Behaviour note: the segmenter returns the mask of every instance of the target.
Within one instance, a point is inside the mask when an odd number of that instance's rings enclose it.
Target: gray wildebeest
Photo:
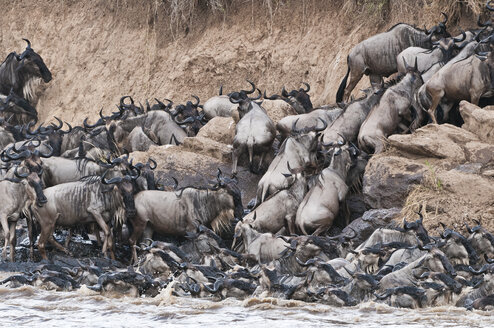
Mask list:
[[[260,155],[258,170],[262,167],[263,161],[266,156],[271,150],[273,142],[276,136],[276,129],[273,122],[264,109],[259,104],[255,102],[255,98],[244,97],[238,95],[230,95],[229,99],[232,103],[239,104],[238,109],[240,119],[236,125],[235,136],[233,141],[232,170],[233,175],[237,175],[237,166],[239,157],[243,154],[248,153],[249,164],[251,171],[254,171],[253,161],[254,155]]]
[[[46,84],[52,80],[52,75],[40,55],[31,48],[30,40],[22,39],[27,42],[27,46],[23,53],[19,55],[14,52],[10,53],[0,66],[0,94],[7,95],[13,89],[13,93],[22,97],[28,101],[32,106],[36,106],[37,100],[36,88],[42,79]]]
[[[96,222],[105,235],[102,251],[105,255],[109,248],[112,258],[114,258],[113,249],[113,240],[108,223],[113,219],[115,224],[122,224],[126,217],[132,217],[135,213],[133,194],[133,182],[139,174],[122,176],[106,180],[106,171],[102,177],[96,176],[87,177],[79,181],[57,185],[43,190],[48,201],[44,207],[33,206],[35,216],[41,226],[41,232],[38,243],[38,249],[43,259],[47,259],[45,245],[47,241],[64,252],[69,252],[53,238],[53,233],[56,226],[71,227],[83,225]]]
[[[283,173],[286,173],[287,163],[292,169],[296,170],[300,169],[304,170],[311,166],[316,168],[317,164],[317,151],[319,132],[323,131],[328,125],[321,119],[322,123],[322,127],[313,126],[298,130],[296,127],[297,121],[293,122],[292,132],[292,136],[286,139],[281,145],[278,153],[269,166],[267,171],[260,180],[258,184],[256,199],[256,203],[259,204],[272,194],[279,190],[286,189],[289,185],[288,180]]]
[[[315,235],[321,235],[330,228],[339,211],[339,205],[345,198],[348,191],[348,187],[346,183],[346,176],[353,162],[353,158],[356,154],[356,148],[346,146],[344,144],[331,150],[331,164],[320,173],[315,184],[305,196],[297,211],[295,222],[292,222],[289,226],[290,233],[294,233],[295,227],[305,235],[309,232]]]
[[[153,191],[141,191],[135,196],[136,216],[130,219],[133,229],[129,242],[133,248],[133,260],[137,261],[135,246],[147,225],[155,232],[166,235],[183,236],[188,232],[193,232],[199,224],[210,226],[217,232],[230,225],[235,216],[241,217],[243,211],[239,190],[234,180],[222,177],[220,170],[217,177],[217,184],[211,188],[184,187],[179,192]]]
[[[425,96],[429,96],[430,104],[428,111],[433,123],[437,124],[436,114],[436,109],[440,102],[448,102],[452,105],[443,108],[444,115],[444,119],[447,119],[449,111],[453,104],[462,100],[466,100],[478,106],[481,97],[489,95],[493,88],[492,82],[494,60],[492,52],[484,53],[477,55],[472,54],[474,48],[477,42],[470,42],[459,55],[445,65],[428,80],[421,89],[425,89]],[[419,99],[421,106],[425,105],[422,101],[423,95]],[[470,54],[466,59],[465,54]],[[454,60],[459,56],[459,60]],[[488,39],[494,39],[492,36]]]
[[[409,130],[408,126],[402,122],[412,122],[412,114],[410,107],[414,105],[415,93],[423,83],[421,75],[417,70],[417,60],[416,58],[414,67],[407,66],[407,74],[399,83],[387,89],[380,100],[379,104],[372,109],[362,125],[358,137],[358,142],[359,148],[369,154],[373,152],[379,153],[383,150],[385,139],[400,127],[405,131]],[[418,122],[422,119],[415,119],[414,122]],[[417,115],[422,115],[420,110]],[[417,126],[411,126],[414,130]]]
[[[214,96],[209,99],[204,103],[203,107],[203,111],[206,119],[210,119],[217,116],[226,117],[231,117],[234,112],[238,106],[238,104],[233,104],[228,97],[232,94],[227,95],[223,95],[223,86],[221,86],[219,92],[219,96]],[[252,89],[250,90],[242,90],[238,93],[246,98],[250,94],[254,93],[256,89],[254,83],[248,80],[246,81],[251,85]]]
[[[415,46],[430,49],[432,45],[432,38],[435,34],[448,37],[445,25],[448,17],[444,14],[446,19],[442,22],[428,31],[420,29],[404,23],[400,23],[392,27],[386,32],[375,35],[361,42],[351,49],[347,59],[348,70],[338,89],[336,97],[337,102],[348,101],[351,93],[364,74],[369,76],[370,81],[373,86],[382,83],[382,78],[391,75],[397,71],[397,55],[408,47]],[[347,86],[347,80],[350,75],[350,79]]]
[[[344,111],[338,107],[330,107],[326,109],[324,108],[315,109],[309,113],[296,115],[290,115],[283,118],[275,125],[280,134],[282,140],[290,136],[294,122],[297,122],[297,126],[299,129],[303,129],[317,125],[319,120],[322,120],[328,124],[330,124],[339,117],[339,115]]]
[[[23,173],[17,172],[17,165],[14,170],[15,179],[0,180],[0,222],[4,232],[5,244],[2,253],[2,257],[5,261],[7,253],[7,246],[10,246],[10,258],[13,263],[15,258],[16,235],[15,230],[16,224],[19,218],[24,215],[30,221],[30,206],[35,203],[42,207],[47,201],[42,191],[41,181],[37,172],[31,172]]]

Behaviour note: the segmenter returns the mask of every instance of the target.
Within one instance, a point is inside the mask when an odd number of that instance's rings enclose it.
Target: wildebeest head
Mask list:
[[[477,225],[471,229],[466,223],[466,228],[470,235],[468,239],[475,250],[480,254],[484,254],[490,257],[494,257],[494,236],[483,227],[481,226],[480,221],[476,221]]]
[[[125,209],[126,215],[129,219],[136,215],[136,211],[134,199],[134,194],[136,190],[134,182],[140,175],[140,171],[137,169],[130,174],[127,174],[122,177],[115,177],[110,179],[106,179],[106,175],[109,171],[107,169],[102,176],[101,180],[103,184],[107,185],[114,184],[118,190],[122,197]]]
[[[40,177],[42,173],[34,172],[29,171],[25,173],[18,172],[18,166],[16,166],[14,170],[14,174],[17,178],[21,180],[21,183],[25,185],[28,196],[33,199],[35,198],[37,206],[41,207],[48,201],[43,193],[43,188],[42,183]]]
[[[237,181],[234,177],[233,179],[223,176],[222,171],[218,168],[216,183],[213,189],[223,189],[233,198],[234,210],[234,214],[235,218],[241,218],[243,215],[243,207],[241,197],[241,193],[240,189],[237,184]]]
[[[27,42],[27,46],[23,53],[16,58],[21,62],[17,69],[19,74],[23,74],[27,76],[32,76],[41,77],[45,83],[51,82],[52,76],[50,71],[39,54],[34,51],[31,47],[30,41],[26,39],[22,39]]]
[[[146,178],[147,190],[157,190],[156,185],[154,173],[153,171],[156,169],[157,165],[156,161],[151,158],[149,158],[147,163],[143,164],[144,163],[137,163],[134,167],[140,170],[141,173],[141,177]]]
[[[444,21],[439,22],[438,25],[433,26],[430,30],[427,31],[427,33],[430,37],[431,39],[433,36],[444,37],[450,37],[450,35],[447,31],[446,26],[446,24],[448,20],[448,16],[443,12],[440,13],[444,16]]]
[[[310,97],[308,93],[310,89],[310,84],[303,82],[306,88],[301,88],[297,90],[295,89],[289,92],[286,91],[285,87],[282,88],[282,92],[281,96],[276,94],[269,97],[266,94],[266,90],[264,93],[264,99],[274,100],[279,99],[283,100],[291,105],[295,110],[299,114],[307,113],[313,111],[313,106],[311,102]]]
[[[419,219],[414,222],[407,222],[405,218],[403,221],[404,229],[406,231],[411,230],[415,231],[416,234],[423,244],[424,245],[428,244],[430,243],[430,239],[427,230],[424,228],[423,223],[423,217],[422,215],[419,211],[417,214],[419,215]]]

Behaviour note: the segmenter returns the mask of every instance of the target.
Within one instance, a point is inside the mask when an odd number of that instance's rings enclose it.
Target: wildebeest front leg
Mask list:
[[[10,238],[10,231],[7,217],[3,217],[0,219],[4,235],[5,242],[4,247],[2,253],[2,259],[5,261],[7,257],[7,248],[9,244]]]
[[[15,226],[16,228],[16,223],[15,221],[9,223],[10,233],[9,231],[10,237],[10,242],[9,240],[10,246],[10,254],[11,262],[15,262],[15,255],[16,239]]]
[[[65,248],[68,248],[72,237],[72,230],[73,229],[69,228],[67,238],[66,236],[65,245],[64,243]]]
[[[232,174],[234,177],[237,173],[237,171],[238,159],[241,153],[242,149],[242,147],[238,147],[240,148],[234,148],[233,152],[232,153]]]
[[[110,230],[99,211],[92,209],[88,209],[88,212],[92,214],[105,236],[105,240],[103,244],[102,252],[106,257],[107,253],[107,249],[109,248],[110,250],[111,258],[115,260],[115,256],[113,250],[113,241]]]

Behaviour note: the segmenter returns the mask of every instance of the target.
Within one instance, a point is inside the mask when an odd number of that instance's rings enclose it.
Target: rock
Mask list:
[[[273,121],[275,125],[283,118],[289,115],[295,115],[297,114],[291,105],[282,100],[264,100],[261,106],[266,110],[268,115]]]
[[[218,159],[223,162],[231,162],[232,156],[232,146],[221,143],[208,138],[200,137],[189,137],[184,139],[182,147],[186,151],[204,155],[214,158]]]
[[[201,137],[208,138],[217,142],[229,145],[233,144],[233,140],[235,133],[235,124],[233,118],[227,117],[214,117],[204,126],[200,129],[196,137]]]
[[[367,239],[376,229],[388,226],[393,220],[400,215],[401,208],[396,207],[388,209],[376,209],[370,210],[365,212],[362,217],[352,222],[346,227],[343,229],[342,234],[347,236],[351,236],[355,233],[352,232],[353,229],[357,233],[357,237],[352,240],[352,245],[355,247],[359,245]]]
[[[481,140],[490,144],[494,144],[494,110],[488,110],[493,107],[481,108],[466,101],[461,101],[459,109],[462,117],[464,121],[462,128],[467,130],[473,133],[478,136]]]
[[[388,138],[389,146],[393,147],[406,156],[413,155],[424,157],[443,159],[447,158],[456,162],[466,162],[465,154],[461,145],[471,141],[477,141],[478,139],[474,134],[462,129],[449,124],[436,125],[430,124],[417,130],[413,134],[401,135],[393,135]]]
[[[388,156],[384,153],[372,157],[367,166],[363,180],[363,191],[365,203],[371,208],[383,208],[402,207],[405,200],[410,190],[410,186],[420,184],[427,169],[427,165],[412,161],[406,158],[395,156]]]

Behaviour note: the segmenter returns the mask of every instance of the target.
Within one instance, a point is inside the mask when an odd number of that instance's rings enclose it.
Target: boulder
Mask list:
[[[418,162],[412,161],[406,158],[397,156],[388,156],[384,153],[379,155],[373,156],[367,165],[363,180],[363,191],[365,203],[371,208],[383,208],[402,207],[405,200],[408,195],[411,186],[420,184],[427,169],[427,166]]]
[[[459,109],[462,117],[464,121],[462,128],[471,132],[478,136],[481,140],[490,144],[494,144],[494,111],[491,106],[485,108],[481,108],[466,101],[461,101]]]
[[[188,151],[193,153],[205,155],[219,160],[223,162],[231,162],[232,156],[232,146],[222,143],[203,137],[189,137],[184,139],[182,147],[185,151]]]
[[[235,133],[235,124],[233,118],[229,117],[214,117],[204,126],[198,131],[197,137],[208,138],[217,142],[229,145],[233,144],[233,140]]]
[[[293,107],[286,102],[278,99],[279,100],[264,100],[261,105],[266,111],[268,115],[273,121],[275,125],[283,118],[289,115],[297,115]]]

